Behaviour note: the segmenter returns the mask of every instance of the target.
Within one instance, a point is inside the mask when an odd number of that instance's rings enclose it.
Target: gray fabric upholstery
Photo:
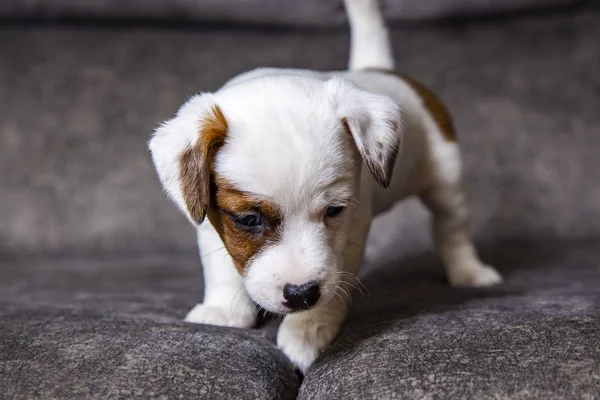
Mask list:
[[[10,28],[3,31],[3,50],[0,74],[5,88],[0,96],[0,188],[0,241],[3,253],[116,251],[139,252],[158,249],[195,251],[194,231],[161,192],[145,144],[152,129],[174,113],[184,99],[199,90],[214,90],[230,77],[246,69],[264,65],[332,69],[344,69],[347,57],[347,33],[273,35],[251,31],[87,30],[32,28]],[[399,68],[433,86],[454,113],[464,154],[474,233],[483,241],[509,236],[543,235],[570,238],[600,235],[600,185],[589,185],[597,176],[600,119],[594,101],[600,29],[596,12],[574,16],[527,20],[468,28],[452,26],[428,30],[395,30],[394,39]],[[412,207],[389,218],[390,229],[410,233],[407,242],[427,237],[422,210]]]
[[[216,22],[261,24],[285,26],[321,26],[342,25],[346,20],[342,0],[156,0],[152,1],[136,0],[121,1],[117,0],[86,0],[82,1],[62,0],[4,0],[0,5],[0,16],[8,17],[53,19],[60,18],[88,18],[119,19],[128,18],[161,20],[165,21],[190,20],[197,22],[212,23]],[[409,21],[494,14],[506,12],[548,8],[583,3],[587,0],[418,0],[382,0],[382,5],[386,18],[390,21]]]
[[[314,366],[303,382],[299,399],[321,399],[325,398],[364,399],[400,398],[407,399],[548,399],[595,398],[600,392],[600,267],[598,260],[599,241],[565,243],[541,240],[499,243],[483,247],[482,257],[495,263],[508,279],[504,286],[486,290],[459,290],[448,288],[436,257],[430,253],[411,254],[392,264],[385,263],[368,272],[363,281],[371,293],[368,299],[356,301],[352,314],[334,345]]]
[[[97,257],[93,260],[70,257],[38,257],[0,261],[0,322],[0,392],[3,398],[76,399],[182,398],[231,399],[294,399],[298,389],[298,378],[291,363],[272,344],[272,335],[267,335],[268,330],[250,331],[182,323],[185,312],[199,299],[201,282],[197,257],[154,255],[150,257]]]
[[[347,31],[320,33],[259,31],[96,28],[5,25],[0,33],[0,333],[0,393],[6,398],[149,398],[294,398],[299,389],[300,398],[525,398],[529,399],[592,398],[600,392],[599,294],[600,194],[599,178],[600,117],[597,111],[600,19],[597,8],[578,12],[472,24],[445,24],[439,27],[394,29],[393,38],[399,68],[435,88],[454,113],[465,160],[473,230],[485,261],[497,266],[507,279],[506,285],[488,290],[455,290],[448,287],[428,234],[428,217],[416,200],[405,203],[374,222],[362,278],[371,293],[367,300],[356,300],[349,320],[337,341],[300,383],[291,366],[273,345],[276,323],[269,322],[254,332],[185,324],[181,318],[201,297],[201,273],[193,230],[161,191],[144,144],[158,122],[171,115],[187,96],[199,90],[213,90],[234,74],[258,66],[293,66],[326,70],[346,67]]]
[[[196,327],[189,324],[175,323],[163,324],[142,319],[130,320],[116,320],[102,314],[91,313],[80,315],[63,310],[59,312],[40,309],[29,311],[21,309],[13,313],[3,313],[0,334],[4,339],[0,345],[0,388],[3,398],[75,399],[80,398],[90,399],[171,398],[248,399],[295,399],[298,378],[288,360],[268,342],[249,331],[235,330],[213,327]]]

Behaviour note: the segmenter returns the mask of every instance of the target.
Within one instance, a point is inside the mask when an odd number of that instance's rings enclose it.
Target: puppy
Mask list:
[[[285,316],[278,331],[277,344],[303,373],[336,336],[345,317],[348,306],[341,294],[352,287],[361,264],[372,216],[382,212],[408,196],[418,196],[433,215],[433,237],[452,286],[487,286],[501,283],[501,275],[480,261],[467,231],[465,196],[461,184],[461,158],[451,119],[439,99],[419,82],[391,73],[394,63],[385,24],[377,0],[344,0],[352,32],[349,71],[332,72],[286,69],[259,69],[237,76],[215,93],[201,93],[190,98],[171,119],[159,126],[148,143],[153,161],[165,192],[196,227],[205,283],[204,299],[185,317],[188,322],[248,328],[255,324],[256,307]]]

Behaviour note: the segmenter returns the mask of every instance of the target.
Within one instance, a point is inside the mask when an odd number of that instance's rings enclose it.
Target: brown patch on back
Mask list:
[[[220,108],[215,105],[200,122],[200,134],[194,146],[189,148],[182,153],[179,160],[180,170],[180,183],[184,201],[193,220],[197,223],[201,223],[206,215],[210,198],[210,173],[216,152],[225,142],[228,128],[227,122]]]
[[[239,190],[232,184],[224,178],[213,175],[212,184],[213,194],[207,214],[210,222],[218,233],[233,261],[238,272],[242,274],[249,260],[255,256],[267,246],[280,241],[280,228],[283,218],[278,207],[269,201],[261,199]],[[259,233],[247,232],[239,228],[234,221],[234,215],[242,215],[249,212],[256,212],[263,216],[265,223],[264,231]]]
[[[428,87],[409,76],[390,70],[371,68],[365,70],[368,71],[377,72],[381,73],[395,75],[407,83],[417,94],[422,100],[424,105],[429,111],[441,132],[444,138],[448,141],[454,142],[457,140],[456,133],[452,119],[448,110],[441,100]]]

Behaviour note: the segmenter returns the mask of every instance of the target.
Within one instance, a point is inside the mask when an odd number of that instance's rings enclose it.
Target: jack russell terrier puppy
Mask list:
[[[257,308],[285,316],[278,330],[277,345],[303,373],[335,338],[349,308],[341,294],[355,285],[372,217],[392,207],[397,201],[416,194],[433,214],[433,236],[451,286],[487,286],[501,283],[502,277],[479,259],[467,229],[465,196],[461,180],[461,157],[450,117],[442,102],[428,89],[414,80],[391,72],[394,65],[388,34],[377,0],[345,0],[351,31],[349,71],[329,72],[289,69],[257,69],[236,77],[214,93],[200,93],[190,98],[173,117],[157,128],[148,145],[160,180],[167,194],[196,228],[205,284],[204,302],[195,306],[186,317],[187,322],[249,328],[255,324]]]

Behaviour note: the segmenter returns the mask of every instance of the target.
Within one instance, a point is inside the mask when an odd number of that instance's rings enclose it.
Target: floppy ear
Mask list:
[[[402,128],[401,113],[397,103],[388,97],[367,92],[358,88],[339,77],[334,77],[327,83],[334,93],[337,113],[345,130],[351,135],[363,160],[379,185],[385,188],[389,186],[391,181],[398,151],[402,143]]]
[[[194,224],[200,224],[204,219],[208,208],[210,196],[210,177],[212,166],[217,150],[225,143],[228,127],[227,121],[218,105],[214,102],[209,94],[201,94],[193,97],[180,108],[176,116],[158,127],[149,142],[149,147],[156,170],[163,187],[167,194]]]

